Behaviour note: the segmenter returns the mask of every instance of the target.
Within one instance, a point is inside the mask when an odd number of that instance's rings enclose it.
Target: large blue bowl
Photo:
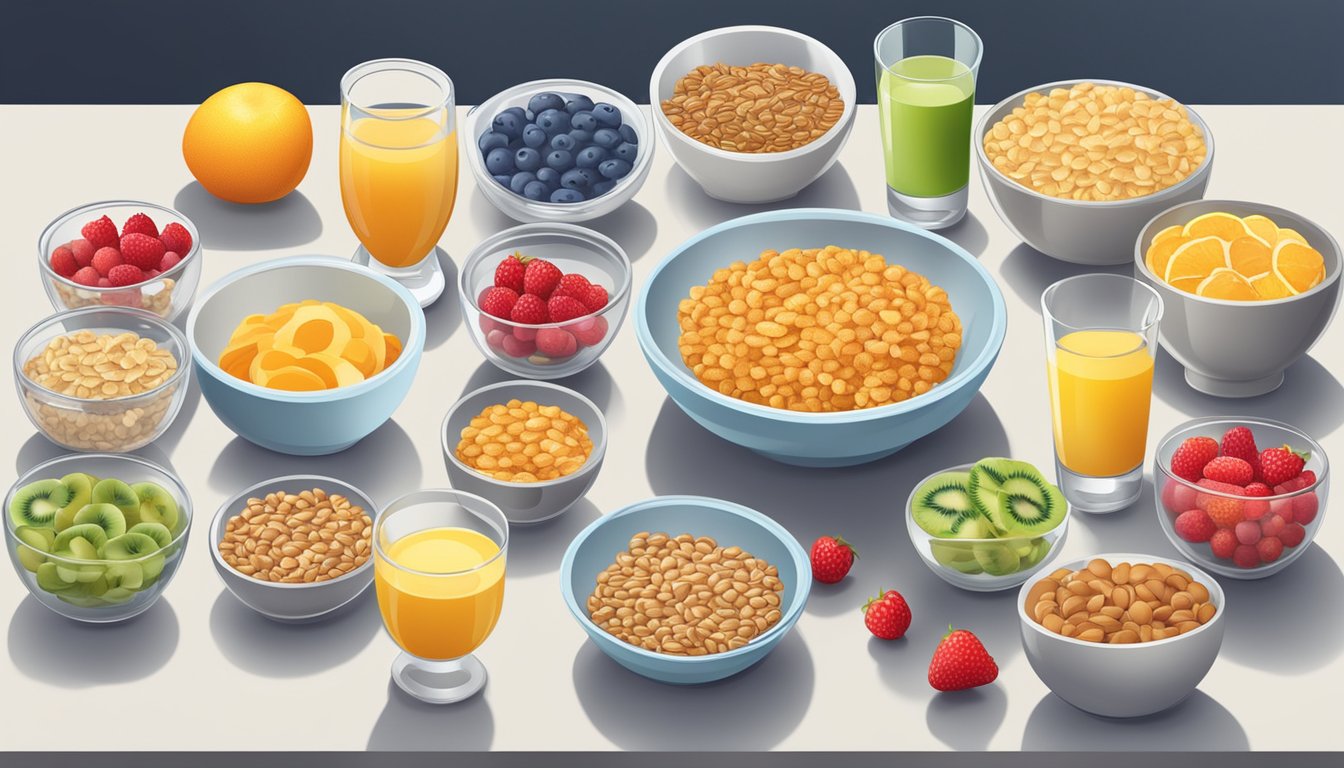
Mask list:
[[[268,449],[291,455],[325,455],[345,450],[378,428],[391,417],[408,393],[419,365],[425,340],[425,318],[417,300],[400,284],[367,268],[345,260],[323,256],[298,256],[267,261],[237,270],[216,282],[196,301],[186,325],[202,395],[222,422],[241,437]],[[386,370],[359,384],[315,392],[288,392],[258,386],[225,373],[216,363],[236,325],[249,314],[269,314],[284,304],[308,299],[336,302],[363,314],[366,318],[402,340],[403,354]]]
[[[570,543],[561,563],[561,588],[567,607],[600,650],[627,669],[658,682],[681,685],[705,683],[733,676],[763,659],[791,629],[802,614],[813,582],[807,552],[783,527],[759,512],[726,501],[696,496],[662,496],[631,505],[595,520]],[[596,579],[628,545],[630,539],[639,532],[662,532],[675,536],[685,533],[711,537],[724,546],[736,546],[775,565],[784,586],[780,608],[782,616],[778,623],[743,647],[718,654],[692,657],[659,654],[612,637],[592,622],[585,605],[596,584]]]
[[[675,403],[695,421],[722,438],[787,464],[821,467],[855,465],[879,459],[940,428],[959,414],[977,393],[999,353],[1006,333],[1006,309],[1001,291],[987,270],[970,254],[951,241],[886,216],[836,209],[790,209],[751,215],[724,222],[686,241],[654,268],[638,298],[635,316],[638,342],[655,375]],[[920,274],[945,290],[963,325],[963,340],[951,377],[924,394],[896,404],[845,412],[810,414],[771,408],[726,396],[701,384],[683,362],[678,347],[677,307],[693,286],[704,285],[715,271],[740,260],[751,261],[766,249],[813,248],[829,245],[868,250]]]

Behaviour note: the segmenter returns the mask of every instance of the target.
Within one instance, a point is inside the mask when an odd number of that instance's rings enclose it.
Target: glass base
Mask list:
[[[887,199],[889,212],[891,216],[926,229],[935,230],[949,227],[960,221],[967,213],[969,184],[948,195],[937,197],[919,197],[902,194],[888,186],[887,191]]]
[[[1187,368],[1185,372],[1185,379],[1191,387],[1202,393],[1219,397],[1236,398],[1254,397],[1272,392],[1281,386],[1285,375],[1281,372],[1259,379],[1236,381],[1215,378],[1196,373]]]
[[[430,306],[442,295],[446,286],[446,279],[439,260],[442,250],[436,246],[425,258],[415,265],[405,268],[394,268],[386,266],[373,257],[364,246],[360,244],[352,257],[353,262],[369,268],[395,280],[409,290],[422,308]]]
[[[440,661],[421,659],[403,651],[395,659],[391,668],[392,680],[407,694],[421,701],[433,704],[445,704],[458,702],[470,698],[483,688],[487,680],[487,670],[473,654],[456,659]]]
[[[1097,477],[1079,474],[1069,470],[1056,460],[1056,473],[1061,491],[1075,510],[1090,513],[1109,513],[1127,508],[1136,502],[1141,494],[1143,482],[1143,467],[1142,463],[1135,469],[1122,475],[1109,477]]]

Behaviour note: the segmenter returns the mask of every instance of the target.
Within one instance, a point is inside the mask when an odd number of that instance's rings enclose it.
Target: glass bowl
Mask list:
[[[535,223],[504,230],[480,242],[467,257],[459,273],[458,291],[466,323],[474,343],[491,363],[505,371],[524,378],[551,379],[577,374],[597,361],[619,330],[625,316],[631,293],[631,263],[622,248],[607,236],[575,225],[559,223]],[[516,323],[483,314],[477,301],[486,288],[493,286],[495,269],[501,259],[515,252],[548,260],[565,273],[578,273],[608,289],[608,306],[597,312],[565,322],[534,325]],[[550,356],[538,348],[539,336],[543,348],[548,337],[554,338],[556,329],[574,338],[572,354]]]
[[[1299,429],[1280,422],[1256,418],[1207,417],[1187,421],[1165,434],[1155,454],[1153,471],[1156,513],[1168,539],[1186,558],[1217,574],[1238,579],[1260,579],[1281,571],[1306,551],[1321,525],[1328,499],[1329,463],[1323,448]],[[1250,428],[1259,449],[1288,445],[1294,449],[1311,451],[1303,470],[1315,473],[1315,481],[1289,492],[1254,498],[1202,487],[1174,474],[1170,468],[1172,455],[1185,439],[1203,435],[1220,442],[1224,433],[1236,425]],[[1237,545],[1230,558],[1215,556],[1212,541],[1190,541],[1178,534],[1174,523],[1179,515],[1194,508],[1206,511],[1219,529],[1231,529]],[[1262,545],[1262,539],[1277,539],[1281,546]],[[1250,561],[1251,549],[1257,554],[1253,565]]]
[[[190,304],[200,279],[202,251],[199,232],[191,221],[175,210],[148,202],[119,200],[90,203],[63,213],[45,228],[39,238],[37,257],[44,288],[54,308],[58,310],[98,306],[117,306],[143,309],[171,321],[181,315]],[[49,258],[55,248],[82,237],[81,228],[106,214],[120,230],[124,222],[135,213],[147,213],[161,232],[168,223],[175,222],[185,227],[192,239],[191,248],[177,265],[154,278],[130,287],[95,287],[83,286],[57,274],[50,266]]]
[[[190,349],[184,335],[175,326],[144,310],[108,307],[90,307],[57,313],[26,331],[16,345],[13,356],[13,369],[19,397],[31,422],[52,442],[72,450],[120,453],[135,450],[155,440],[170,426],[184,402],[190,377]],[[28,377],[24,368],[30,360],[41,355],[49,343],[58,336],[74,334],[85,329],[97,334],[130,332],[151,340],[171,353],[178,363],[176,372],[154,389],[136,395],[106,399],[80,398],[45,388]]]
[[[109,557],[105,541],[95,558],[81,559],[66,549],[64,556],[45,551],[61,539],[54,529],[19,528],[13,514],[6,514],[7,547],[17,575],[35,599],[58,614],[77,621],[96,623],[120,622],[146,611],[156,602],[177,571],[185,551],[192,518],[192,504],[186,488],[173,472],[139,457],[108,454],[72,454],[41,463],[20,477],[6,495],[5,507],[8,511],[19,491],[31,483],[46,479],[65,479],[78,472],[100,479],[114,478],[131,485],[150,481],[173,495],[177,510],[176,522],[163,521],[172,539],[155,550],[117,560]]]

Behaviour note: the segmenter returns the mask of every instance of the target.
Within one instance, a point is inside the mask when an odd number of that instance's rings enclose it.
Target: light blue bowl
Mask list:
[[[633,504],[595,520],[570,543],[561,563],[561,588],[567,607],[600,650],[627,669],[658,682],[680,685],[700,684],[730,677],[761,661],[791,629],[801,615],[811,589],[812,578],[807,552],[782,526],[758,512],[727,501],[697,496],[662,496]],[[783,585],[780,622],[741,648],[717,654],[692,657],[659,654],[621,641],[593,624],[585,605],[598,577],[628,545],[634,534],[647,531],[712,537],[722,546],[736,546],[776,566]]]
[[[646,359],[674,402],[694,420],[720,437],[787,464],[818,467],[855,465],[885,457],[948,423],[964,409],[979,390],[1000,351],[1006,332],[1006,308],[1000,289],[986,269],[966,251],[949,240],[885,216],[837,209],[790,209],[744,216],[715,226],[683,243],[654,268],[639,295],[635,314],[637,339]],[[900,403],[849,412],[808,414],[756,405],[721,394],[701,384],[683,362],[678,347],[677,307],[693,286],[706,284],[713,272],[739,260],[751,261],[766,249],[815,248],[829,245],[868,250],[920,274],[945,290],[963,325],[963,341],[951,376],[929,392]]]
[[[425,340],[425,318],[418,302],[404,287],[387,277],[349,261],[325,256],[299,256],[266,261],[235,271],[216,282],[196,300],[187,322],[187,333],[202,395],[222,422],[241,437],[270,450],[293,455],[325,455],[347,449],[385,423],[405,398],[418,368]],[[234,329],[248,314],[269,314],[284,304],[306,299],[336,302],[363,314],[366,318],[402,340],[403,354],[389,367],[372,378],[354,385],[315,392],[288,392],[261,387],[228,375],[216,363]]]

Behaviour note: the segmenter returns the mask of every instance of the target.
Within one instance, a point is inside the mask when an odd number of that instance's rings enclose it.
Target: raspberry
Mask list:
[[[1261,525],[1263,535],[1269,537],[1278,537],[1287,526],[1292,522],[1278,515],[1273,515],[1262,520]]]
[[[1220,529],[1214,533],[1210,540],[1210,547],[1213,555],[1218,558],[1223,559],[1230,559],[1233,555],[1238,543],[1234,533],[1231,529]]]
[[[562,277],[560,269],[550,262],[539,258],[530,258],[525,261],[524,284],[524,293],[531,294],[543,300],[548,299]]]
[[[1260,564],[1260,556],[1257,546],[1245,545],[1238,545],[1233,553],[1232,558],[1235,565],[1240,568],[1246,569],[1257,568]]]
[[[586,297],[580,297],[588,307],[591,312],[596,312],[606,307],[609,301],[607,289],[600,285],[592,284]]]
[[[68,246],[58,246],[52,253],[50,259],[50,265],[53,271],[62,277],[69,278],[75,274],[80,267],[75,258],[73,251]]]
[[[513,335],[506,335],[502,341],[502,348],[505,354],[517,358],[523,358],[531,356],[536,351],[536,344],[532,341],[524,341],[519,339]]]
[[[80,285],[91,287],[97,287],[101,276],[95,268],[91,266],[79,268],[72,277],[72,281]]]
[[[579,300],[569,295],[559,295],[553,294],[547,303],[547,308],[551,322],[564,322],[590,314],[588,308]]]
[[[1271,487],[1276,486],[1297,477],[1302,474],[1306,459],[1310,454],[1295,452],[1288,446],[1284,445],[1280,447],[1264,449],[1260,456],[1260,462],[1263,481]]]
[[[569,330],[573,333],[580,344],[591,347],[600,344],[604,339],[608,329],[608,321],[602,317],[589,317],[569,326]]]
[[[517,293],[511,288],[498,286],[487,289],[484,293],[479,304],[480,310],[489,315],[503,319],[509,319],[513,309],[519,298]]]
[[[176,251],[166,251],[158,266],[158,271],[165,272],[170,270],[181,262],[182,258]]]
[[[1254,475],[1254,470],[1251,464],[1242,459],[1229,456],[1219,456],[1207,463],[1203,469],[1203,474],[1205,478],[1242,487],[1252,482]]]
[[[158,238],[143,234],[134,232],[125,236],[121,240],[121,255],[125,262],[139,267],[142,271],[159,267],[166,251],[162,242]]]
[[[487,333],[486,338],[487,344],[491,347],[502,351],[504,347],[504,338],[511,336],[504,330],[497,327],[493,327],[485,333]]]
[[[99,277],[97,283],[98,287],[102,288],[106,288],[111,287],[110,281],[105,277]]]
[[[1245,518],[1251,520],[1257,520],[1264,516],[1270,510],[1271,502],[1247,501],[1245,505]],[[1252,482],[1244,488],[1245,495],[1249,497],[1267,497],[1273,495],[1273,491],[1266,484],[1259,482]]]
[[[134,285],[144,281],[145,277],[144,272],[137,266],[130,264],[121,264],[112,268],[107,276],[110,284],[114,287],[124,287]]]
[[[547,311],[547,306],[540,298],[533,294],[528,293],[519,297],[511,311],[510,318],[513,322],[531,325],[543,324],[549,322],[549,317]]]
[[[193,241],[191,235],[184,226],[176,222],[170,222],[158,236],[166,251],[171,251],[185,256],[190,252]]]
[[[147,215],[141,212],[134,214],[126,221],[121,230],[121,237],[125,237],[127,234],[136,233],[144,234],[154,238],[159,238],[159,233],[157,227],[152,219]]]
[[[525,326],[512,327],[512,335],[520,341],[529,342],[535,341],[537,335],[538,329]]]
[[[592,286],[589,280],[581,274],[571,273],[562,276],[553,291],[551,296],[569,296],[586,305],[585,298]]]
[[[524,279],[525,267],[516,254],[505,257],[497,266],[494,278],[494,286],[509,288],[516,293],[522,293],[524,289]]]
[[[1244,519],[1244,502],[1237,498],[1228,498],[1244,496],[1244,490],[1240,487],[1208,479],[1199,480],[1198,486],[1218,493],[1197,493],[1196,506],[1206,512],[1219,527],[1229,528]]]
[[[544,328],[538,330],[535,342],[539,352],[552,358],[563,358],[571,356],[577,352],[577,343],[573,335],[565,330],[557,328]]]
[[[1251,521],[1242,521],[1235,526],[1234,532],[1239,543],[1246,545],[1255,545],[1262,537],[1261,525]]]
[[[1164,485],[1161,497],[1163,504],[1168,512],[1175,514],[1194,508],[1197,494],[1196,489],[1176,479],[1170,479]]]
[[[1305,528],[1300,524],[1294,522],[1284,526],[1277,536],[1285,547],[1294,548],[1300,545],[1305,540]]]
[[[92,267],[102,276],[107,276],[112,268],[123,263],[122,255],[115,247],[103,247],[98,249],[95,253],[91,263]]]
[[[1172,473],[1191,482],[1197,482],[1202,478],[1205,465],[1218,456],[1218,443],[1210,437],[1191,437],[1182,442],[1173,454],[1170,465]]]
[[[91,243],[95,249],[118,245],[119,238],[116,226],[107,215],[100,218],[85,224],[81,231],[81,235]]]
[[[1217,527],[1207,513],[1198,509],[1191,509],[1182,513],[1176,518],[1174,525],[1177,535],[1188,542],[1197,543],[1207,542],[1217,530]]]
[[[1266,563],[1270,563],[1276,561],[1282,554],[1284,546],[1281,540],[1276,537],[1267,537],[1260,540],[1256,546],[1259,559]]]
[[[1254,479],[1259,477],[1259,452],[1256,446],[1253,433],[1247,426],[1237,426],[1230,429],[1224,434],[1221,445],[1221,455],[1242,459],[1252,467]]]
[[[96,249],[87,239],[79,238],[70,242],[69,246],[73,253],[79,267],[90,266]]]

